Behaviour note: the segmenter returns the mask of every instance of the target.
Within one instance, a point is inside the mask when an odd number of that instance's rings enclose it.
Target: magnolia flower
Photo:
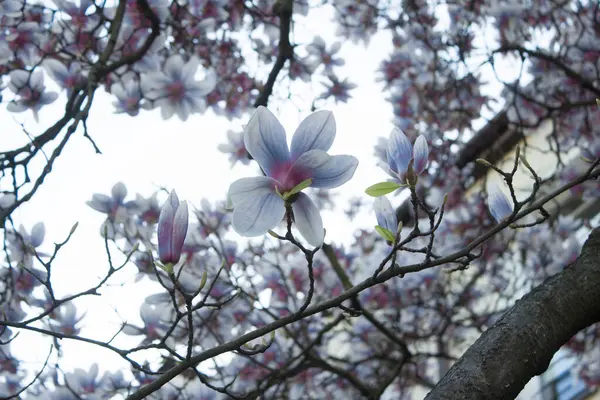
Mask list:
[[[233,227],[240,235],[252,237],[261,235],[273,228],[282,220],[286,212],[286,202],[291,208],[296,226],[308,243],[314,246],[322,245],[324,237],[323,223],[318,208],[306,194],[296,190],[301,189],[298,184],[310,182],[310,187],[328,189],[338,187],[351,179],[359,162],[354,156],[344,155],[330,156],[326,152],[332,144],[335,136],[335,121],[332,113],[328,111],[319,111],[310,115],[301,122],[292,139],[290,149],[287,144],[285,130],[274,115],[266,108],[261,106],[256,110],[245,129],[244,142],[247,150],[263,170],[266,176],[239,179],[230,186],[228,197],[234,210],[232,223]]]
[[[488,187],[487,193],[488,195],[488,206],[491,213],[498,223],[500,222],[510,215],[513,211],[513,207],[507,196],[505,194],[499,187],[498,185],[493,184]]]
[[[31,268],[36,253],[39,256],[45,256],[45,254],[36,249],[43,243],[45,235],[45,225],[41,222],[37,222],[31,229],[30,233],[27,232],[23,225],[21,225],[17,233],[9,230],[6,234],[8,245],[8,249],[10,252],[10,260],[23,263],[27,268]]]
[[[81,394],[88,394],[93,393],[100,389],[101,381],[98,376],[99,372],[98,364],[94,363],[91,366],[89,371],[78,368],[71,372],[65,374],[65,380],[68,385],[68,387],[76,393]]]
[[[351,97],[349,91],[357,87],[357,85],[348,81],[347,77],[344,80],[340,81],[338,77],[332,74],[328,74],[328,78],[330,82],[323,83],[326,89],[318,98],[326,99],[332,96],[336,102],[341,102],[346,103]]]
[[[95,210],[108,215],[107,218],[112,221],[123,222],[127,217],[127,207],[124,201],[127,195],[127,188],[122,182],[118,182],[112,187],[111,196],[109,196],[102,194],[93,194],[91,201],[87,201],[86,204]]]
[[[233,167],[238,161],[246,165],[250,162],[243,140],[243,132],[228,130],[227,135],[228,143],[220,144],[218,146],[218,150],[222,152],[227,154],[230,162]]]
[[[110,89],[112,94],[117,97],[117,100],[113,102],[113,106],[116,108],[115,113],[125,113],[131,116],[139,115],[140,105],[142,98],[138,81],[131,79],[124,83],[118,82],[112,85]]]
[[[32,110],[35,119],[38,120],[38,112],[44,106],[53,102],[57,99],[58,94],[54,92],[45,92],[44,75],[39,69],[33,72],[22,70],[15,70],[10,73],[10,78],[9,89],[19,96],[7,105],[8,112],[22,112],[28,109]]]
[[[160,261],[164,264],[177,264],[180,259],[185,238],[187,233],[188,225],[188,210],[186,202],[180,202],[174,190],[171,192],[160,213],[158,225],[158,251]]]
[[[341,66],[345,64],[344,60],[340,58],[334,58],[335,54],[341,49],[341,42],[334,42],[328,51],[325,40],[320,36],[316,36],[311,44],[308,45],[306,49],[311,56],[315,57],[316,60],[315,67],[323,63],[326,72],[331,72],[332,67],[337,66]]]
[[[77,62],[71,62],[68,67],[60,61],[55,59],[46,59],[42,64],[49,76],[62,88],[67,90],[67,96],[70,96],[73,90],[79,85],[84,83],[86,79],[86,75],[82,70],[81,65]]]
[[[52,319],[48,322],[50,330],[70,335],[78,335],[81,328],[76,325],[84,318],[85,314],[78,317],[76,307],[70,302],[62,305],[52,313]]]
[[[388,139],[387,152],[387,167],[386,172],[391,175],[394,179],[398,179],[404,182],[405,174],[409,171],[409,167],[412,167],[412,172],[417,175],[421,174],[425,169],[427,165],[429,152],[427,142],[424,136],[420,135],[415,142],[414,147],[403,132],[399,128],[394,128]]]
[[[195,77],[200,61],[196,57],[184,63],[182,56],[176,54],[166,60],[163,71],[155,72],[142,75],[141,87],[144,95],[156,105],[160,107],[163,119],[168,119],[175,113],[183,121],[187,120],[188,116],[195,112],[202,112],[205,108],[204,96],[211,92],[216,87],[216,74],[212,71],[208,72],[204,81],[197,81]]]

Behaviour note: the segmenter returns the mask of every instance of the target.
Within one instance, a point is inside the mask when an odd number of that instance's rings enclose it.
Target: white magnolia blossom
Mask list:
[[[194,57],[186,63],[180,55],[172,55],[165,63],[163,71],[151,73],[142,76],[141,87],[146,98],[152,101],[154,105],[161,108],[161,115],[165,120],[176,114],[183,121],[187,120],[190,114],[198,112],[203,112],[206,106],[204,97],[216,87],[216,74],[212,71],[208,71],[204,80],[198,81],[195,77],[200,61]]]
[[[59,95],[55,92],[46,92],[44,82],[44,74],[39,70],[32,72],[21,70],[15,70],[10,73],[10,82],[8,86],[11,91],[18,96],[6,106],[9,112],[22,112],[29,109],[33,112],[36,122],[38,119],[38,112],[42,107],[55,101]]]

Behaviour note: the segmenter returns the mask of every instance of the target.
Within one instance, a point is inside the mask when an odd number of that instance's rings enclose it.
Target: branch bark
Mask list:
[[[589,236],[578,259],[562,272],[548,279],[520,300],[493,326],[480,337],[465,353],[428,395],[425,399],[514,399],[531,378],[544,372],[556,351],[578,332],[600,320],[600,234],[600,227],[596,227]]]

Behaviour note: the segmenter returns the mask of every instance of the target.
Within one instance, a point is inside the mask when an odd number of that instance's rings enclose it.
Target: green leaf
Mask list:
[[[596,99],[596,102],[599,107],[600,105],[600,99]]]
[[[155,260],[157,261],[154,261],[155,266],[159,267],[161,269],[166,272],[170,274],[174,271],[173,270],[174,265],[171,263],[163,264],[159,261]]]
[[[379,235],[383,237],[386,241],[390,242],[394,242],[395,240],[395,235],[389,230],[385,228],[378,225],[374,227],[376,228],[375,229]]]
[[[365,190],[365,193],[373,197],[378,197],[383,196],[394,191],[403,186],[395,182],[381,182],[371,186]]]
[[[297,185],[289,191],[283,194],[283,199],[286,200],[293,195],[299,192],[308,187],[312,184],[312,179],[308,178]]]

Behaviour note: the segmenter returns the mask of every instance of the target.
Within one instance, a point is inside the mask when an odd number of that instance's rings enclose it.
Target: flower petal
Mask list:
[[[396,214],[389,200],[384,196],[376,198],[373,206],[377,219],[378,225],[389,230],[394,234],[395,234],[398,229],[398,223]]]
[[[242,178],[237,180],[230,185],[228,196],[228,201],[233,208],[234,208],[240,204],[250,201],[254,201],[268,193],[274,192],[277,182],[273,179],[268,177],[261,176],[257,177]]]
[[[113,198],[117,204],[122,204],[125,197],[126,197],[127,193],[127,189],[125,185],[121,182],[117,182],[113,187],[111,192]]]
[[[505,194],[497,185],[493,184],[488,187],[488,206],[492,215],[496,220],[498,222],[500,222],[511,214],[513,210],[513,207],[507,196]]]
[[[328,189],[340,186],[352,178],[358,164],[358,160],[355,157],[347,155],[341,155],[331,156],[321,150],[310,150],[299,157],[291,167],[288,173],[288,177],[296,177],[299,182],[305,179],[312,178],[312,182],[311,187]],[[286,177],[285,182],[292,181],[291,178]]]
[[[166,202],[168,202],[174,210],[176,210],[180,203],[177,195],[175,191],[176,190],[172,190],[169,195]]]
[[[159,217],[157,233],[158,237],[158,251],[160,260],[169,260],[172,258],[171,245],[173,234],[173,227],[174,229],[173,219],[175,215],[175,209],[168,200],[162,207]]]
[[[398,173],[402,173],[406,172],[413,155],[412,145],[404,133],[399,128],[394,128],[389,137],[387,153],[388,163],[391,169]]]
[[[331,111],[318,111],[311,114],[302,121],[295,132],[291,142],[291,154],[292,160],[296,160],[300,155],[308,151],[316,149],[327,151],[331,146],[335,138],[336,130],[336,125],[334,117]]]
[[[186,202],[182,202],[177,209],[174,216],[172,233],[171,244],[171,254],[173,257],[173,262],[178,262],[179,260],[187,232],[188,228],[188,208]]]
[[[45,227],[43,222],[38,222],[32,227],[30,239],[30,243],[34,248],[40,246],[44,239],[45,235]]]
[[[420,135],[415,142],[413,149],[413,156],[414,160],[413,169],[417,175],[421,174],[425,169],[427,165],[428,161],[429,152],[428,151],[428,145],[426,140],[424,136]]]
[[[324,231],[322,219],[318,209],[311,199],[305,193],[300,193],[296,199],[292,204],[292,208],[295,222],[297,228],[307,242],[311,245],[316,247],[322,245],[324,238]]]
[[[287,146],[285,130],[274,115],[266,107],[260,106],[255,112],[251,118],[244,131],[244,143],[246,148],[250,154],[259,164],[268,176],[275,166],[283,164],[289,161],[289,150]]]
[[[110,213],[112,201],[111,198],[103,194],[93,194],[91,201],[87,201],[86,204],[95,210],[106,214]]]
[[[274,192],[270,192],[257,199],[252,199],[237,205],[233,211],[232,225],[235,231],[241,235],[249,237],[258,236],[264,234],[269,230],[275,227],[283,218],[285,214],[285,208],[283,199]]]

